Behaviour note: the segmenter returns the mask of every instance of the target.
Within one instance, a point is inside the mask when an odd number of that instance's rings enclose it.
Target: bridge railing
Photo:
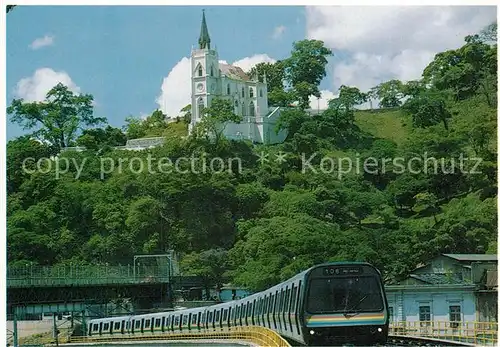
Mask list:
[[[85,343],[119,341],[154,340],[226,340],[230,339],[232,340],[249,341],[259,346],[276,347],[290,347],[289,343],[277,333],[265,327],[253,326],[247,327],[235,327],[220,329],[213,332],[198,331],[186,333],[166,333],[142,335],[119,335],[103,337],[71,337],[65,342],[81,344]]]
[[[136,266],[135,271],[133,265],[123,266],[91,265],[86,266],[78,265],[45,266],[21,266],[7,266],[7,287],[40,286],[75,285],[110,284],[115,283],[123,284],[132,283],[165,282],[169,282],[170,278],[170,274],[167,268],[156,266]]]
[[[393,335],[430,337],[434,338],[465,342],[482,345],[497,345],[498,339],[497,333],[498,331],[498,322],[461,322],[439,321],[400,321],[391,323],[390,327],[389,334]]]

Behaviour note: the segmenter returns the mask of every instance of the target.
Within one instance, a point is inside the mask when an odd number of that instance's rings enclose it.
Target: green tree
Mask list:
[[[11,106],[7,107],[7,112],[11,117],[12,121],[20,125],[25,129],[33,129],[39,127],[40,129],[35,131],[34,135],[39,137],[44,140],[48,141],[57,148],[63,148],[71,145],[76,138],[78,132],[85,126],[91,126],[106,122],[106,118],[96,117],[93,114],[92,95],[88,94],[84,95],[76,95],[61,83],[59,83],[47,93],[45,101],[28,103],[21,99],[13,99]]]
[[[211,249],[200,252],[193,252],[185,255],[181,261],[181,270],[184,275],[200,276],[203,281],[207,295],[209,294],[209,288],[215,285],[217,289],[221,289],[226,279],[226,272],[228,269],[227,251],[220,248],[214,248],[216,249]]]
[[[207,139],[213,136],[215,140],[216,145],[220,144],[223,137],[224,130],[227,125],[227,122],[239,123],[243,120],[242,116],[235,114],[233,105],[230,101],[217,98],[212,100],[210,107],[203,108],[201,121],[197,123],[197,128],[194,133],[204,134]]]
[[[365,93],[361,93],[357,87],[351,87],[343,85],[339,89],[339,97],[329,100],[328,104],[330,109],[331,108],[338,110],[342,110],[348,112],[353,111],[354,107],[358,105],[362,104],[368,100],[368,95]]]
[[[106,146],[112,147],[115,146],[122,146],[126,144],[127,138],[125,134],[118,128],[114,128],[108,125],[105,129],[100,128],[88,129],[83,130],[82,134],[76,141],[77,145],[86,147],[88,149],[97,150]]]
[[[283,61],[285,72],[285,79],[288,83],[295,91],[297,95],[300,108],[305,109],[309,107],[309,97],[312,95],[320,98],[319,84],[326,75],[326,66],[328,62],[327,58],[333,55],[332,51],[324,46],[323,41],[315,40],[302,40],[294,43],[292,52],[290,57]]]
[[[191,108],[191,104],[189,104],[185,106],[180,111],[184,113],[183,119],[184,123],[188,124],[191,122],[192,112]]]
[[[403,83],[398,80],[391,80],[386,82],[381,83],[372,89],[375,96],[376,95],[380,102],[379,101],[380,106],[384,108],[397,107],[401,105],[401,100],[403,97]]]
[[[451,118],[451,113],[448,111],[446,103],[444,99],[435,93],[424,93],[414,97],[405,102],[403,106],[404,111],[411,115],[413,120],[413,125],[416,127],[426,127],[434,125],[440,122],[442,122],[446,130],[449,130],[448,125],[448,119]]]

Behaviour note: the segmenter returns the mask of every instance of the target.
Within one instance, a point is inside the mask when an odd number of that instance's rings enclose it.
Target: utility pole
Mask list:
[[[13,341],[14,347],[18,347],[18,338],[17,321],[17,314],[15,313],[15,309],[14,307],[13,325]]]
[[[54,312],[53,315],[53,336],[55,339],[56,346],[58,346],[58,332],[56,318],[56,312]]]

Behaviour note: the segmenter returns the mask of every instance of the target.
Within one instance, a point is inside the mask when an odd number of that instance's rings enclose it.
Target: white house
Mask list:
[[[283,142],[286,137],[286,131],[275,132],[275,126],[280,113],[280,108],[268,108],[267,85],[265,75],[263,82],[259,82],[257,76],[251,78],[239,67],[220,63],[217,51],[211,47],[204,11],[203,14],[198,49],[193,49],[191,53],[191,85],[192,89],[191,102],[191,122],[189,126],[189,132],[191,133],[195,125],[202,119],[202,109],[209,106],[214,98],[229,100],[234,107],[234,113],[243,117],[243,121],[239,124],[227,122],[223,133],[226,138],[238,140],[249,140],[255,143],[261,143],[270,144]]]

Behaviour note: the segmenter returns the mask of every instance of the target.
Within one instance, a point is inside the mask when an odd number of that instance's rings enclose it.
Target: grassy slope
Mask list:
[[[402,144],[407,137],[411,130],[411,119],[399,110],[390,110],[384,111],[384,110],[373,112],[369,110],[358,110],[355,114],[356,123],[362,130],[373,135],[377,138],[382,138],[389,139],[395,142],[399,145]]]

